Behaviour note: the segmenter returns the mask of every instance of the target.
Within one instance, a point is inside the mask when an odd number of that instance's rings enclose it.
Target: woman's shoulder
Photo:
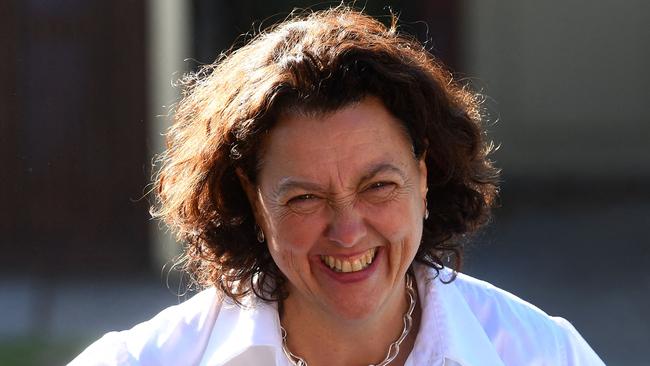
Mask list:
[[[570,365],[602,365],[603,363],[571,324],[561,317],[551,316],[536,306],[507,291],[497,287],[487,282],[459,272],[451,283],[444,284],[451,278],[453,271],[444,268],[436,278],[433,287],[438,289],[431,292],[441,298],[434,301],[441,304],[440,308],[451,323],[458,323],[458,318],[471,317],[478,330],[485,335],[486,339],[506,365],[528,363]],[[430,275],[436,271],[428,271]]]
[[[128,330],[108,333],[85,349],[79,356],[68,365],[144,365],[148,364],[165,365],[191,364],[200,359],[207,344],[214,323],[220,310],[222,301],[220,296],[214,288],[209,288],[195,295],[186,301],[176,305],[168,307],[149,320],[139,324]]]
[[[471,276],[463,273],[457,273],[453,283],[474,313],[482,318],[485,317],[498,317],[502,320],[516,320],[525,324],[531,324],[554,327],[556,323],[556,318],[549,315],[538,307],[519,297],[486,281]]]

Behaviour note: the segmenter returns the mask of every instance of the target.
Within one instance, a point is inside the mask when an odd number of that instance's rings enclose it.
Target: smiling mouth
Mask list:
[[[361,271],[369,267],[375,258],[377,248],[375,247],[369,249],[361,255],[352,258],[342,259],[326,255],[320,256],[322,262],[328,266],[328,267],[336,272],[341,272],[345,273]]]

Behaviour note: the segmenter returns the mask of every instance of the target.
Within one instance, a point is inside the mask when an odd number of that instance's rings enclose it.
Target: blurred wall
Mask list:
[[[23,1],[13,0],[0,3],[0,51],[3,55],[0,70],[0,226],[2,253],[0,260],[0,272],[37,273],[49,276],[68,274],[116,271],[140,271],[148,266],[147,204],[140,199],[148,179],[146,152],[146,75],[144,4],[140,2],[66,0],[61,2],[37,0]]]
[[[650,97],[650,74],[647,70],[650,60],[650,3],[642,0],[620,1],[609,0],[601,1],[569,0],[565,1],[465,0],[463,4],[463,70],[472,77],[475,86],[484,89],[489,98],[486,103],[496,123],[491,129],[493,139],[502,146],[496,157],[507,176],[530,178],[557,178],[592,182],[650,178],[650,126],[646,110]]]

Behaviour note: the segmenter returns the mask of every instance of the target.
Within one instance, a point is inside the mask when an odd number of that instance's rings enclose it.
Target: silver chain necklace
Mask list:
[[[411,275],[407,273],[406,278],[406,286],[409,303],[408,309],[403,317],[403,322],[404,324],[401,335],[389,346],[387,354],[383,361],[377,364],[372,364],[368,366],[386,366],[396,358],[399,353],[400,346],[403,342],[411,329],[412,323],[412,316],[416,303],[416,296]],[[288,349],[287,342],[287,332],[281,325],[282,341],[282,350],[293,366],[308,366],[307,362],[301,357],[293,353]]]

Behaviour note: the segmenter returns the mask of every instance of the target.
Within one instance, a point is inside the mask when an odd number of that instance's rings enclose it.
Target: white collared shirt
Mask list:
[[[414,265],[422,316],[414,347],[404,366],[432,365],[436,366],[575,365],[605,365],[569,322],[561,318],[551,317],[532,305],[483,281],[461,274],[452,283],[446,284],[441,281],[450,277],[452,271],[445,269],[437,278],[435,271],[422,265]],[[290,366],[283,352],[279,318],[276,305],[253,300],[245,307],[237,306],[219,296],[215,288],[201,292],[182,304],[167,308],[152,319],[126,331],[108,333],[85,350],[68,366],[95,365],[143,366],[158,365],[240,366],[248,365]]]

